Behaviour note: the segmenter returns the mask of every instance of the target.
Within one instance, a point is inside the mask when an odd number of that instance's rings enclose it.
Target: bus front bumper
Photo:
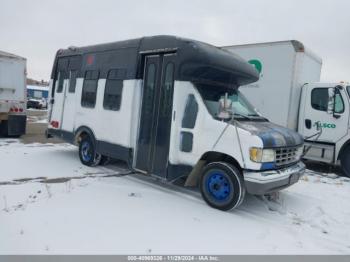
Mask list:
[[[251,194],[258,195],[262,195],[272,193],[280,190],[298,182],[300,177],[302,177],[305,171],[305,166],[302,162],[298,162],[292,166],[285,168],[277,170],[263,171],[244,171],[244,179],[247,192]]]

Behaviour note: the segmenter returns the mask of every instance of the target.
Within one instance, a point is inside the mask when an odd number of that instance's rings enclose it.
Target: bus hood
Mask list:
[[[253,135],[258,136],[262,140],[264,148],[285,147],[292,147],[302,145],[304,141],[302,136],[296,132],[292,130],[275,124],[270,122],[265,122],[251,121],[245,122],[241,121],[243,122],[239,122],[238,127],[239,127],[249,132]]]

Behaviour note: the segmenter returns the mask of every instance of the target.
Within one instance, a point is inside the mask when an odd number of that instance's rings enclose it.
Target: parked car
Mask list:
[[[27,101],[27,108],[40,109],[46,109],[47,107],[47,102],[45,98],[37,99],[33,98],[29,98]]]
[[[49,86],[39,85],[27,85],[27,108],[42,109],[47,109],[47,102],[49,94]]]

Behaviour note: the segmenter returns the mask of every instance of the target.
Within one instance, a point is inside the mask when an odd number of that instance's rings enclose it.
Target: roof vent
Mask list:
[[[77,47],[75,46],[69,46],[68,49],[72,51],[76,51],[77,49]]]

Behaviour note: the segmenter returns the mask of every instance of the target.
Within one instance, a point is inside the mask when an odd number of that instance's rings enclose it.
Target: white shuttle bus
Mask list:
[[[229,52],[201,42],[170,36],[155,36],[79,48],[73,47],[57,52],[50,83],[50,118],[47,132],[48,136],[57,136],[79,147],[79,156],[82,163],[89,166],[104,164],[110,157],[126,161],[131,169],[170,182],[180,178],[186,178],[186,186],[198,186],[204,199],[210,206],[227,211],[240,205],[246,192],[253,194],[266,194],[281,190],[297,182],[306,169],[300,160],[304,139],[294,131],[273,124],[257,113],[254,109],[238,90],[239,86],[257,81],[259,74],[250,64]]]

